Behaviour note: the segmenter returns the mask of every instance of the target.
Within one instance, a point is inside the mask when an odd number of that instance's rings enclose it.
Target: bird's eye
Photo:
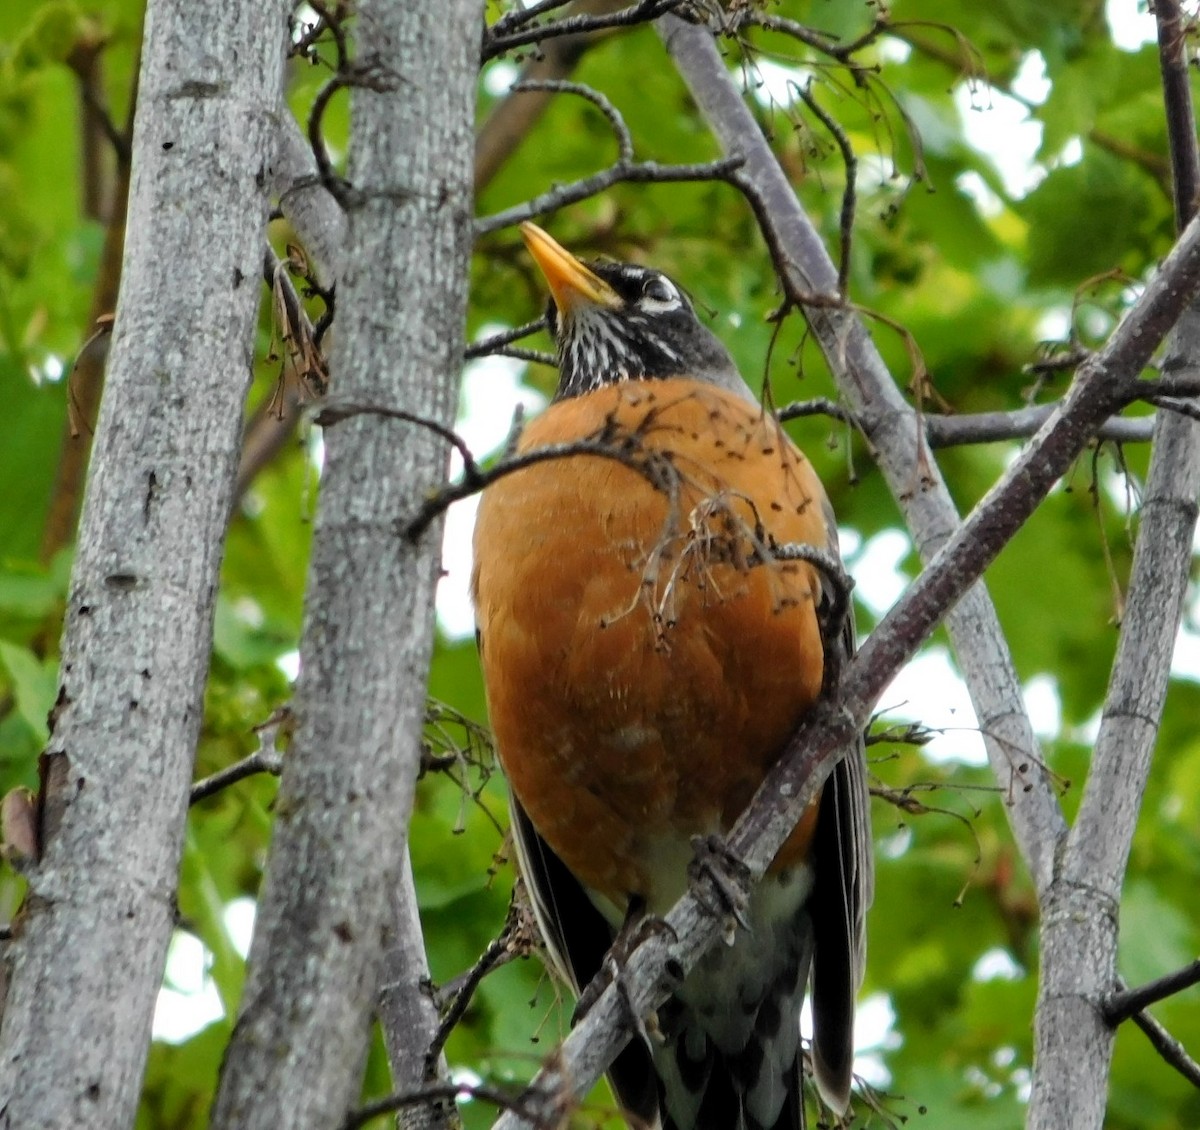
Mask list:
[[[653,274],[647,277],[642,288],[642,299],[647,300],[653,303],[670,304],[678,301],[678,291],[670,281],[661,275]]]

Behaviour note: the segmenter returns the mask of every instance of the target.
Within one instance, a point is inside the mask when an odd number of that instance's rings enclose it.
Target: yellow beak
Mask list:
[[[581,304],[589,303],[610,308],[617,308],[623,305],[623,301],[614,289],[539,227],[529,221],[520,225],[521,236],[547,282],[558,310],[565,316]]]

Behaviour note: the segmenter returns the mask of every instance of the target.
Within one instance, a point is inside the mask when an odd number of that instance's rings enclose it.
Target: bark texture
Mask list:
[[[10,952],[11,986],[0,1034],[0,1127],[124,1129],[133,1123],[175,906],[174,899],[195,744],[199,731],[220,559],[239,447],[242,405],[249,379],[266,209],[263,165],[275,138],[288,5],[277,2],[229,7],[217,21],[205,7],[152,1],[147,14],[136,118],[128,232],[108,377],[99,418],[64,632],[60,690],[44,760],[40,854]]]
[[[236,1130],[338,1126],[358,1096],[392,893],[399,882],[418,760],[433,623],[433,591],[439,563],[440,525],[413,544],[398,534],[396,524],[445,478],[446,444],[425,427],[369,413],[350,416],[326,432],[326,458],[309,581],[296,708],[298,726],[276,806],[277,819],[251,952],[242,1010],[227,1056],[211,1125]],[[449,426],[463,349],[467,267],[471,244],[472,123],[481,9],[476,0],[429,4],[367,0],[356,6],[357,67],[366,84],[353,88],[348,241],[339,287],[331,399],[398,409]]]

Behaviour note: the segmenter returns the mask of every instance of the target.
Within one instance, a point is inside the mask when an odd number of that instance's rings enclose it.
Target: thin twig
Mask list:
[[[501,35],[485,34],[480,61],[485,62],[516,47],[541,42],[550,38],[594,32],[612,28],[631,26],[650,21],[682,4],[685,0],[640,0],[626,8],[611,14],[574,16]]]
[[[496,353],[501,347],[507,346],[544,328],[546,324],[544,317],[489,336],[471,344],[464,350],[464,359],[469,360]]]
[[[793,89],[834,140],[841,154],[845,171],[845,186],[843,192],[839,226],[838,291],[843,296],[847,294],[856,204],[857,158],[847,135],[838,122],[821,107],[811,92],[810,85],[793,84]]]
[[[1049,404],[1014,410],[957,415],[925,414],[924,419],[925,437],[930,447],[939,448],[1032,438],[1056,410],[1057,405]],[[1142,443],[1151,440],[1155,416],[1129,418],[1114,416],[1100,426],[1096,434],[1098,440],[1120,443]]]
[[[634,152],[632,135],[621,114],[609,99],[599,91],[585,84],[564,80],[543,80],[529,79],[519,81],[510,88],[513,93],[539,91],[574,94],[595,105],[607,119],[618,142],[618,163],[627,164],[632,162]]]
[[[615,460],[640,474],[657,487],[673,491],[679,475],[666,453],[642,447],[637,437],[628,433],[620,435],[607,430],[592,437],[563,443],[540,446],[505,458],[484,472],[473,461],[468,465],[464,456],[464,475],[459,481],[449,484],[426,500],[410,520],[398,524],[398,533],[411,540],[419,537],[432,521],[457,501],[475,494],[500,479],[518,471],[543,463],[566,458],[593,456]]]
[[[266,722],[256,728],[260,744],[256,751],[240,761],[216,773],[193,784],[190,791],[189,806],[214,795],[218,792],[252,775],[267,773],[277,777],[282,773],[284,753],[279,747],[280,739],[289,736],[294,724],[294,716],[286,706],[276,711]]]
[[[777,409],[776,418],[781,422],[818,415],[826,416],[857,428],[858,424],[853,414],[841,405],[827,398],[814,398],[806,401],[794,402]]]
[[[511,954],[507,928],[500,936],[490,942],[482,955],[461,978],[457,979],[454,993],[445,1009],[426,1055],[427,1075],[429,1065],[436,1063],[450,1034],[466,1012],[479,986],[487,975],[508,960]]]
[[[558,363],[555,355],[545,351],[515,346],[500,346],[491,351],[493,355],[506,357],[532,363],[553,367]]]
[[[944,414],[923,414],[925,437],[930,447],[939,448],[1027,439],[1033,437],[1057,408],[1054,403],[1019,409],[954,415]],[[849,409],[827,398],[814,398],[806,401],[794,402],[779,409],[776,414],[781,422],[821,415],[850,425],[861,431],[860,423]],[[1113,416],[1097,432],[1097,440],[1119,443],[1142,443],[1151,440],[1155,416],[1129,418]]]
[[[1200,958],[1178,970],[1133,989],[1123,986],[1111,994],[1101,1005],[1104,1016],[1109,1025],[1114,1027],[1153,1004],[1168,997],[1200,983]]]
[[[1189,1055],[1183,1045],[1158,1021],[1148,1013],[1138,1012],[1131,1017],[1136,1026],[1143,1031],[1155,1049],[1166,1063],[1175,1069],[1196,1087],[1200,1089],[1200,1064]]]
[[[591,176],[554,188],[522,204],[476,220],[474,230],[477,237],[529,220],[596,195],[619,183],[666,183],[719,180],[729,182],[742,163],[739,157],[701,163],[661,165],[655,162],[618,162]]]
[[[499,17],[489,30],[494,37],[509,34],[540,16],[567,5],[572,0],[540,0],[537,3],[510,11]]]
[[[319,406],[313,416],[314,422],[324,427],[330,427],[354,416],[371,415],[408,422],[431,431],[451,444],[461,457],[464,464],[464,479],[474,482],[482,478],[478,465],[465,440],[452,429],[434,420],[406,410],[377,405],[331,399],[324,402]]]
[[[281,774],[283,763],[282,755],[276,751],[259,750],[234,764],[195,783],[191,788],[189,798],[189,805],[193,805],[212,796],[230,786],[248,777],[262,773],[267,773],[277,777]]]
[[[398,1092],[367,1103],[347,1116],[343,1124],[343,1130],[359,1130],[375,1119],[411,1106],[437,1102],[454,1102],[460,1098],[468,1098],[491,1103],[502,1109],[510,1110],[536,1124],[537,1114],[532,1108],[525,1105],[523,1095],[516,1096],[487,1085],[449,1082],[428,1084],[402,1092]]]

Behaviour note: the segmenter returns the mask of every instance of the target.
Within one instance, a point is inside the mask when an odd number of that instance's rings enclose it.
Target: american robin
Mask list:
[[[490,720],[510,789],[516,855],[553,963],[578,992],[595,976],[620,925],[633,914],[665,914],[687,887],[693,837],[727,832],[822,689],[826,648],[853,649],[852,627],[834,641],[821,638],[832,584],[813,564],[772,553],[789,542],[836,549],[836,531],[825,493],[810,464],[748,390],[723,344],[700,322],[685,292],[663,273],[629,263],[582,263],[532,223],[521,234],[549,286],[548,324],[556,342],[560,377],[553,403],[523,431],[520,452],[563,444],[567,453],[497,479],[482,496],[475,530],[473,587]],[[803,1127],[799,1014],[811,974],[816,1084],[827,1105],[844,1113],[851,1085],[854,1003],[864,967],[864,916],[874,888],[862,747],[845,756],[754,890],[734,942],[710,951],[661,1010],[654,1047],[633,1041],[609,1070],[614,1091],[633,1125],[691,1130]]]

